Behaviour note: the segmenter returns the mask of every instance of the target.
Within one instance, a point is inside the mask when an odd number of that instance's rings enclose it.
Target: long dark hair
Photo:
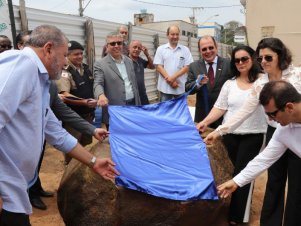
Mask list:
[[[278,67],[282,70],[284,70],[288,68],[292,61],[292,56],[291,52],[280,39],[276,38],[264,38],[259,42],[257,47],[256,49],[256,53],[259,57],[259,52],[261,49],[268,48],[272,50],[273,52],[277,53],[278,57]]]
[[[258,78],[258,74],[262,72],[260,65],[257,62],[255,58],[256,57],[256,53],[255,50],[248,46],[244,45],[242,45],[235,47],[232,51],[231,56],[231,60],[230,65],[232,73],[234,77],[232,78],[236,78],[240,76],[240,72],[238,71],[236,66],[235,63],[235,53],[241,50],[245,51],[249,54],[252,61],[252,66],[249,72],[248,77],[249,81],[252,83]]]

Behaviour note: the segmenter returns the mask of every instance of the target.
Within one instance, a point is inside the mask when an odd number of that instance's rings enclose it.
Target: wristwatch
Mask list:
[[[94,164],[95,166],[96,160],[97,158],[94,156],[93,156],[90,161],[89,163],[89,167],[92,168],[93,168]]]

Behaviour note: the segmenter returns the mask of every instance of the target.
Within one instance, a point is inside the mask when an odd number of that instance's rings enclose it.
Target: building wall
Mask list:
[[[169,27],[172,25],[176,25],[180,28],[182,37],[183,36],[191,36],[191,33],[193,33],[193,37],[195,37],[197,32],[197,28],[193,24],[185,22],[185,21],[178,20],[175,20],[171,21],[165,21],[150,23],[142,24],[139,26],[146,28],[157,30],[161,31],[166,32],[168,27]]]
[[[210,35],[214,37],[217,42],[219,42],[221,38],[221,26],[214,22],[207,22],[200,25],[198,27],[198,37],[201,37],[205,35]]]
[[[299,0],[255,0],[247,0],[246,9],[246,19],[247,35],[249,43],[251,47],[255,48],[260,40],[265,37],[276,37],[281,39],[287,46],[292,52],[293,56],[293,61],[294,65],[299,65],[301,62],[301,47],[300,43],[301,39],[301,15],[300,17],[301,1]]]

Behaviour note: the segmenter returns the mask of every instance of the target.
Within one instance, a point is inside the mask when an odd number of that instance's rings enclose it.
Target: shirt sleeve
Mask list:
[[[267,169],[282,156],[285,152],[287,148],[280,140],[279,137],[278,139],[280,133],[279,128],[275,131],[275,132],[267,147],[258,155],[251,161],[248,164],[238,175],[233,178],[233,179],[237,185],[241,187],[249,183],[253,180],[265,170]]]
[[[193,58],[191,53],[189,49],[186,47],[185,56],[185,66],[186,66],[190,65],[193,61]]]
[[[231,84],[231,80],[227,80],[222,87],[221,91],[216,102],[215,103],[214,107],[219,109],[226,110],[228,109],[228,98]]]
[[[162,49],[161,47],[163,46],[158,47],[158,48],[155,55],[153,63],[156,65],[164,65],[162,53]]]
[[[51,109],[48,110],[46,125],[45,126],[45,138],[47,142],[59,150],[65,153],[69,152],[75,147],[77,143],[77,139],[75,138],[66,131],[62,126],[60,122],[55,116]]]

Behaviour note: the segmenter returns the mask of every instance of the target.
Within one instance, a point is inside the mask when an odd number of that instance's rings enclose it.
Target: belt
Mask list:
[[[125,100],[125,104],[128,105],[135,105],[135,98],[130,98],[132,99]]]

